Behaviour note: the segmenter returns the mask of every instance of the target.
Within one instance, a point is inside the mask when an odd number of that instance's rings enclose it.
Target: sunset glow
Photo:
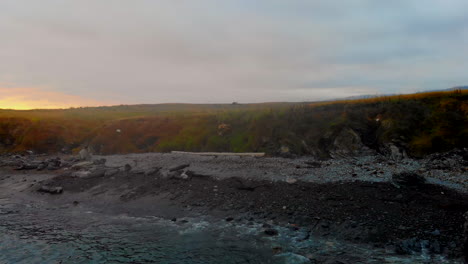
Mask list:
[[[41,109],[51,109],[66,108],[84,106],[98,106],[111,104],[81,97],[48,90],[44,88],[32,88],[16,87],[14,88],[0,88],[0,109],[13,109],[18,110]]]

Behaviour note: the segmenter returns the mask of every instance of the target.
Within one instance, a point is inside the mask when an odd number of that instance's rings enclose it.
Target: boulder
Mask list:
[[[84,149],[80,150],[79,155],[78,155],[80,160],[84,161],[88,161],[92,159],[92,155],[91,154],[88,150],[87,148],[82,148]]]
[[[361,151],[364,146],[360,137],[354,130],[350,128],[345,127],[338,130],[330,131],[323,136],[319,141],[319,146],[321,150],[325,155],[329,155],[330,157],[335,158],[353,156],[357,154]]]
[[[405,150],[401,149],[395,145],[393,144],[389,144],[387,147],[387,151],[389,154],[389,158],[395,162],[400,161],[408,157],[406,153]]]
[[[63,188],[59,186],[55,187],[43,186],[37,191],[52,194],[62,194],[63,192]]]
[[[400,173],[396,173],[392,175],[392,181],[399,186],[405,187],[414,186],[420,186],[425,184],[426,180],[423,176],[420,175],[413,172],[402,172]]]

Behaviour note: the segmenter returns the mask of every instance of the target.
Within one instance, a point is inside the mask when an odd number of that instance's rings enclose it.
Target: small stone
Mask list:
[[[293,184],[297,182],[297,179],[291,178],[287,178],[286,181],[288,184]]]
[[[274,236],[278,235],[278,231],[277,230],[272,228],[267,228],[269,229],[265,229],[264,232],[266,235],[270,236]]]
[[[127,164],[125,164],[124,169],[125,172],[127,172],[131,171],[132,168],[131,165]]]

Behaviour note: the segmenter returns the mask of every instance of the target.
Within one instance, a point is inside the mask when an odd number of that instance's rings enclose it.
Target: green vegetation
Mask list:
[[[291,153],[302,155],[309,154],[327,156],[327,149],[334,137],[344,129],[350,129],[358,134],[364,145],[380,151],[388,142],[404,148],[413,156],[422,156],[428,153],[448,150],[457,147],[468,147],[468,91],[457,90],[448,92],[437,92],[354,100],[311,103],[283,103],[211,105],[175,104],[122,106],[55,110],[36,110],[26,111],[0,110],[0,152],[20,152],[28,150],[43,152],[75,151],[84,146],[91,145],[95,152],[104,154],[179,150],[186,151],[228,151],[235,152],[258,151],[277,154],[282,147],[287,147]]]

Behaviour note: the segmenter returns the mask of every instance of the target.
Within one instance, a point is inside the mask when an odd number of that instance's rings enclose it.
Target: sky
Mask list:
[[[149,103],[210,103],[292,101],[311,101],[370,94],[406,93],[468,85],[468,0],[398,0],[386,1],[364,0],[164,0],[1,0],[0,5],[0,108],[26,109]]]

